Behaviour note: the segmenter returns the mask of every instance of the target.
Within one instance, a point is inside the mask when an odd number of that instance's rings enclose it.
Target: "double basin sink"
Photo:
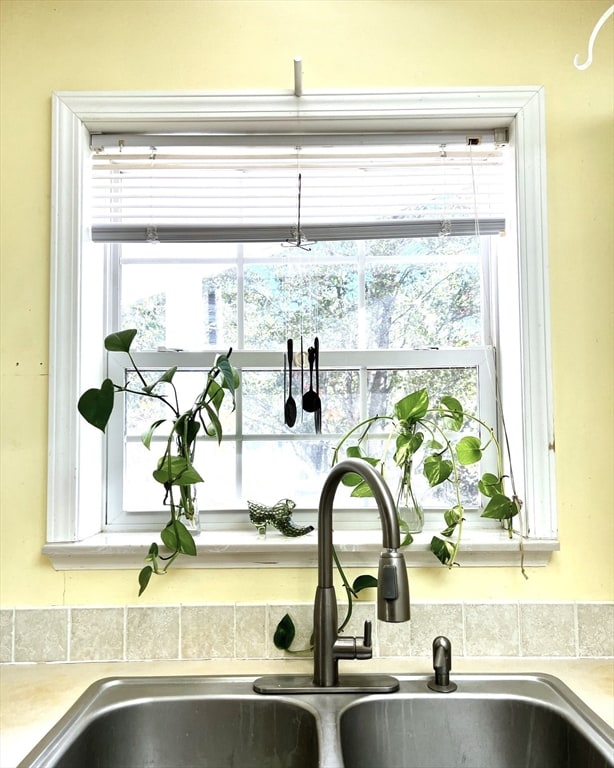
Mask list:
[[[263,695],[253,692],[254,677],[170,677],[110,678],[94,683],[22,762],[18,768],[475,768],[614,768],[614,731],[591,711],[559,679],[546,675],[454,675],[455,693],[436,693],[429,689],[427,675],[398,675],[399,687],[395,693],[332,693],[318,689],[306,694]]]

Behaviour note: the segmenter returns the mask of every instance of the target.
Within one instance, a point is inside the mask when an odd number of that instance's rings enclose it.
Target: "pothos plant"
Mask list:
[[[164,575],[179,555],[196,556],[196,545],[191,531],[198,513],[195,503],[193,490],[195,485],[204,481],[194,464],[197,437],[201,429],[204,434],[221,442],[223,432],[220,417],[220,409],[227,393],[230,399],[233,411],[235,407],[235,393],[240,384],[238,371],[229,362],[231,352],[216,357],[214,364],[205,376],[203,387],[188,410],[180,410],[177,390],[173,381],[178,366],[171,367],[149,382],[130,352],[137,329],[127,329],[108,335],[103,342],[107,352],[122,352],[128,354],[137,381],[119,384],[106,377],[99,388],[88,389],[78,400],[78,411],[87,422],[104,432],[114,408],[116,393],[124,393],[159,402],[168,409],[169,417],[156,419],[142,436],[143,445],[149,450],[156,431],[164,425],[169,426],[162,455],[156,463],[152,478],[164,487],[163,504],[169,508],[170,518],[161,532],[161,540],[170,553],[162,554],[157,543],[152,543],[146,558],[147,564],[139,573],[139,596],[144,592],[153,574]]]
[[[449,395],[443,396],[435,406],[431,407],[428,390],[421,389],[407,395],[394,404],[391,414],[373,416],[361,421],[345,433],[334,449],[332,465],[342,459],[342,448],[347,457],[362,458],[378,469],[385,477],[391,459],[400,470],[399,499],[409,498],[413,504],[419,505],[412,482],[414,464],[419,453],[423,453],[422,459],[423,473],[431,488],[450,482],[454,491],[455,503],[443,513],[445,524],[440,536],[432,536],[430,549],[440,562],[450,569],[455,564],[460,546],[465,512],[462,500],[461,486],[463,468],[478,463],[488,450],[495,452],[497,472],[485,472],[477,482],[477,491],[487,500],[480,516],[501,521],[511,538],[513,534],[513,518],[520,513],[522,503],[513,487],[513,480],[505,475],[502,449],[492,426],[464,409],[457,399]],[[347,598],[348,606],[344,620],[338,631],[342,631],[351,617],[353,600],[362,589],[377,586],[377,579],[368,575],[359,576],[350,586],[337,556],[333,551],[335,561]],[[278,648],[289,651],[295,635],[295,626],[287,613],[279,623],[274,634],[274,643]],[[349,473],[342,478],[342,484],[352,488],[352,497],[372,497],[370,486],[357,473]],[[383,452],[377,456],[369,455],[367,444],[378,429],[384,432]],[[401,529],[406,531],[402,545],[410,545],[414,539],[403,520],[399,520]],[[461,433],[471,423],[482,436]],[[506,493],[505,480],[510,480],[511,496]]]
[[[521,503],[513,487],[509,496],[506,491],[505,482],[509,477],[505,474],[502,448],[493,428],[483,420],[464,409],[458,399],[449,395],[441,397],[438,403],[432,407],[427,389],[420,389],[405,396],[395,403],[390,414],[372,416],[353,426],[340,440],[334,450],[333,464],[339,462],[341,449],[345,446],[346,455],[365,459],[385,475],[391,458],[400,471],[399,499],[407,496],[417,505],[416,493],[412,483],[414,463],[420,451],[424,477],[431,488],[447,483],[452,485],[455,503],[443,513],[445,524],[440,536],[433,536],[429,548],[442,564],[451,568],[456,562],[461,540],[465,511],[462,500],[461,484],[463,480],[463,468],[480,462],[488,450],[494,452],[496,463],[496,473],[486,472],[477,481],[477,492],[487,500],[481,513],[481,517],[500,520],[512,538],[513,532],[513,518],[520,513]],[[342,479],[342,483],[353,488],[351,495],[355,497],[367,497],[372,495],[370,487],[357,474],[348,474]],[[379,456],[370,456],[367,449],[368,440],[378,428],[385,433],[383,451]],[[461,434],[467,425],[475,427],[478,434]],[[404,544],[411,544],[411,534],[407,533]]]

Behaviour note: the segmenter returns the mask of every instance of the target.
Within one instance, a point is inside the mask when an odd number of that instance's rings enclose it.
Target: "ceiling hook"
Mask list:
[[[298,97],[302,96],[303,92],[302,81],[302,58],[298,56],[294,58],[294,95]]]
[[[574,64],[577,69],[581,70],[585,70],[592,64],[593,48],[598,33],[605,22],[614,12],[614,3],[603,14],[597,22],[589,38],[587,58],[584,64],[579,64],[579,53],[574,58]]]

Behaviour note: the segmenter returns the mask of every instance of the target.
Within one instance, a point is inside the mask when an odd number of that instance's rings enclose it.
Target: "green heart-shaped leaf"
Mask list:
[[[420,448],[424,440],[424,434],[421,432],[411,433],[413,432],[403,432],[396,437],[396,448],[394,456],[395,463],[399,466],[403,466]]]
[[[372,576],[367,574],[363,574],[355,579],[352,585],[352,592],[357,593],[364,589],[372,588],[376,588],[378,583],[377,579]]]
[[[454,528],[463,518],[464,510],[462,506],[456,505],[449,509],[444,512],[444,518],[448,526]]]
[[[459,462],[463,465],[468,465],[476,463],[481,460],[482,454],[481,445],[479,439],[473,436],[464,436],[456,446],[456,452]]]
[[[176,520],[174,525],[176,529],[179,545],[179,549],[182,554],[193,556],[196,556],[196,546],[192,535],[181,521]]]
[[[88,390],[82,394],[78,402],[78,409],[83,418],[90,424],[104,432],[113,409],[114,399],[114,385],[110,379],[105,379],[102,384],[100,389],[94,388]]]
[[[165,423],[166,419],[161,419],[154,422],[149,428],[146,433],[143,434],[142,438],[143,445],[148,449],[150,449],[151,442],[153,435],[155,431],[161,424]]]
[[[434,487],[444,482],[451,474],[453,470],[453,466],[451,461],[442,459],[440,455],[432,455],[425,459],[423,467],[423,472],[429,483],[430,487]]]
[[[177,533],[174,525],[173,524],[174,520],[170,520],[166,527],[160,533],[164,545],[170,550],[174,552],[179,549],[178,545],[179,543]]]
[[[166,527],[161,532],[161,538],[166,547],[174,552],[178,551],[186,555],[196,556],[196,546],[193,537],[182,522],[178,520],[170,520]]]
[[[139,598],[145,590],[149,582],[153,572],[152,566],[145,566],[140,572],[138,578],[139,583],[140,587],[138,594]]]
[[[137,329],[127,329],[108,335],[105,339],[104,344],[106,351],[123,352],[128,352],[132,342],[137,333]]]
[[[295,626],[289,614],[285,614],[277,626],[273,638],[273,640],[275,647],[281,650],[289,650],[295,636]]]
[[[449,428],[455,431],[459,431],[461,429],[464,419],[464,414],[463,407],[457,399],[450,396],[445,396],[441,398],[440,409],[440,413],[446,419],[446,423]]]
[[[422,418],[426,415],[429,404],[429,397],[426,389],[421,389],[403,398],[394,405],[394,414],[398,420],[410,423],[418,420]]]
[[[171,383],[174,376],[177,370],[177,366],[173,366],[165,371],[155,382],[147,386],[142,388],[142,391],[147,394],[151,394],[155,388],[159,383]]]
[[[500,520],[513,518],[518,512],[518,508],[512,499],[502,494],[494,494],[488,503],[481,516],[487,518]]]
[[[230,363],[227,356],[221,354],[216,360],[215,365],[221,372],[223,381],[222,386],[229,391],[232,396],[234,402],[234,396],[235,390],[239,385],[239,376],[238,372]]]
[[[485,496],[490,498],[497,494],[503,494],[503,487],[502,480],[496,475],[492,473],[485,473],[479,481],[478,486],[479,491]]]
[[[443,540],[438,537],[433,537],[431,541],[430,548],[433,553],[443,565],[449,565],[454,555],[454,546],[448,541]]]
[[[157,469],[153,473],[154,479],[162,484],[169,483],[173,485],[192,485],[203,481],[202,477],[189,463],[183,456],[171,456],[169,465],[169,457],[166,456],[159,460]]]
[[[361,481],[354,489],[351,494],[351,497],[360,498],[368,498],[373,497],[373,492],[371,488],[367,482],[361,479]]]

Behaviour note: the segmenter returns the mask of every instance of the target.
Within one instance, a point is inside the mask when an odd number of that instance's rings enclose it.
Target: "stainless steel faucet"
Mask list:
[[[369,463],[361,459],[349,459],[336,464],[329,474],[322,489],[319,506],[318,527],[318,584],[315,597],[314,616],[314,685],[321,687],[331,687],[339,684],[338,659],[367,659],[372,657],[371,628],[370,622],[365,622],[365,632],[363,638],[347,637],[338,637],[337,601],[333,584],[333,503],[336,490],[343,476],[349,473],[356,473],[368,484],[372,491],[378,507],[382,527],[384,552],[380,555],[378,579],[378,619],[388,622],[407,622],[410,617],[409,590],[405,560],[400,548],[400,535],[396,507],[389,489],[382,477]]]
[[[365,622],[364,637],[339,637],[336,598],[333,582],[333,503],[336,490],[343,476],[349,473],[356,473],[370,486],[378,507],[382,529],[384,550],[380,556],[378,579],[378,619],[389,622],[404,622],[410,619],[409,589],[405,561],[400,549],[400,534],[396,507],[390,491],[382,476],[367,462],[361,459],[347,459],[334,466],[324,483],[320,496],[318,522],[318,580],[314,608],[314,670],[313,679],[303,676],[275,675],[258,678],[254,683],[254,689],[261,693],[313,693],[315,689],[325,689],[330,692],[391,692],[400,687],[396,678],[386,675],[363,674],[338,676],[338,659],[367,659],[372,657],[372,630],[370,622]]]

